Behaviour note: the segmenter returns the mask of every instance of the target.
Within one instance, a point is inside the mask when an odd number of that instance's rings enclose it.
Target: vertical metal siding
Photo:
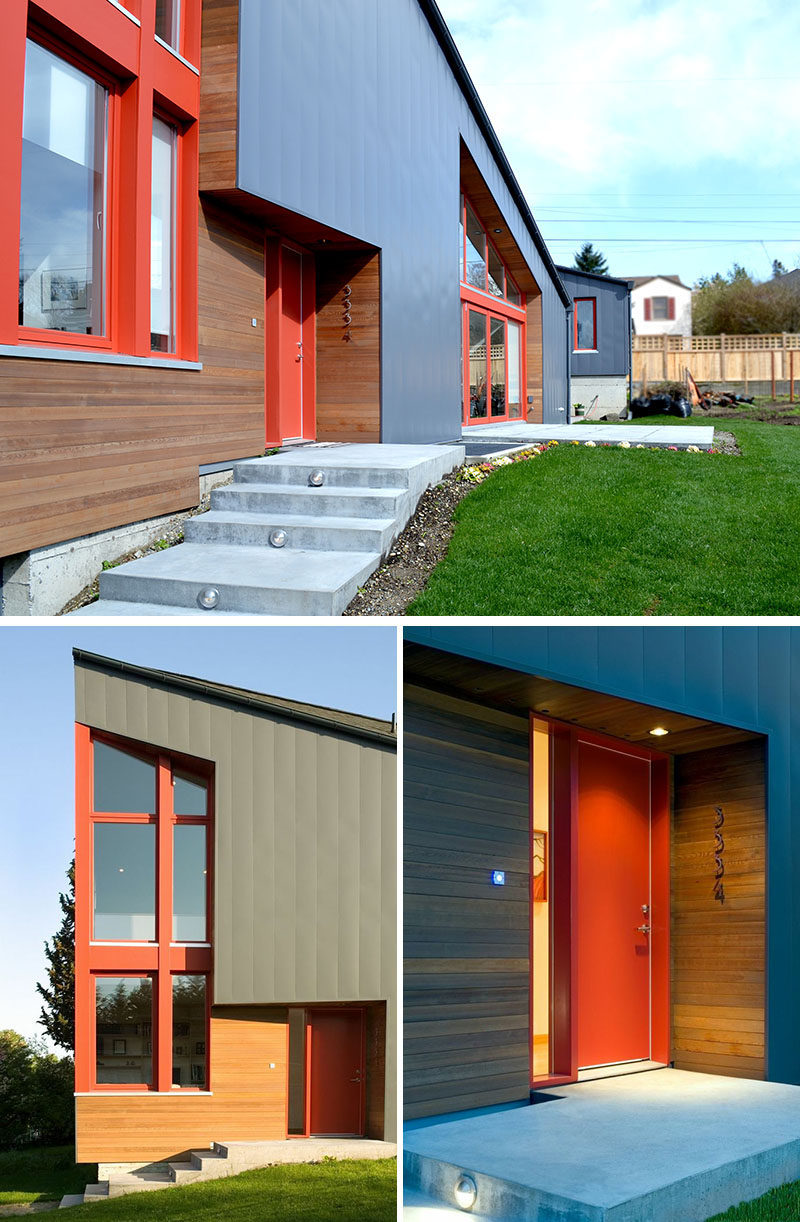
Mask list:
[[[561,278],[573,299],[577,297],[594,297],[596,301],[597,343],[598,349],[596,353],[572,352],[570,360],[573,376],[596,375],[600,376],[627,375],[629,371],[631,346],[629,333],[628,302],[629,293],[622,285],[615,283],[605,283],[597,278],[585,276],[576,271],[561,271]]]
[[[800,630],[780,627],[601,627],[502,629],[405,628],[406,639],[533,673],[704,718],[737,725],[767,735],[767,859],[768,881],[767,959],[767,1077],[773,1080],[800,1084],[800,1044],[795,1036],[800,1023],[800,753],[794,746],[800,739]]]
[[[416,0],[337,0],[321,5],[318,0],[241,0],[238,183],[243,189],[372,244],[381,249],[383,441],[416,443],[454,439],[461,431],[460,335],[461,331],[456,246],[461,136],[465,140],[543,292],[544,420],[564,420],[567,395],[564,343],[565,309],[434,36]]]

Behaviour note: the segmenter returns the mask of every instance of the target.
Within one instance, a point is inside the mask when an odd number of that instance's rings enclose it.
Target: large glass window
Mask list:
[[[173,975],[172,980],[172,1085],[206,1089],[206,978],[202,975]]]
[[[207,935],[206,918],[206,885],[207,881],[206,852],[206,829],[204,824],[177,824],[174,831],[173,868],[173,940],[180,942],[204,941]]]
[[[505,323],[503,319],[490,317],[491,384],[491,417],[504,417],[506,413],[506,376],[505,343]]]
[[[173,806],[175,815],[182,816],[194,816],[205,817],[207,813],[207,788],[204,783],[175,774],[173,778]]]
[[[486,290],[486,237],[482,227],[470,206],[466,203],[466,273],[465,277],[467,284],[482,290]]]
[[[486,339],[486,315],[474,310],[469,310],[469,332],[468,336],[469,350],[469,372],[470,418],[487,417],[487,362]]]
[[[23,120],[19,291],[19,321],[22,326],[97,336],[104,334],[104,279],[106,211],[107,91],[92,78],[30,39],[26,51]]]
[[[152,762],[144,760],[101,742],[94,742],[94,810],[98,812],[123,813],[156,813],[156,769]]]
[[[116,977],[97,977],[95,982],[96,1014],[96,1083],[101,1084],[117,1084],[152,1085],[153,994],[150,977]]]
[[[96,822],[94,828],[94,916],[93,935],[95,939],[150,941],[155,940],[155,825],[148,823],[114,823]]]
[[[574,303],[575,317],[575,342],[574,346],[576,350],[596,350],[596,298],[576,298]]]
[[[505,269],[502,261],[490,242],[488,245],[488,287],[491,294],[499,298],[504,297],[505,285]]]
[[[508,319],[507,326],[507,399],[508,415],[510,419],[520,418],[522,414],[521,397],[521,327],[519,323]]]
[[[177,136],[175,129],[155,116],[153,123],[152,161],[151,254],[151,347],[153,351],[173,352],[175,348],[174,337],[174,312],[175,281],[174,270],[175,161]]]

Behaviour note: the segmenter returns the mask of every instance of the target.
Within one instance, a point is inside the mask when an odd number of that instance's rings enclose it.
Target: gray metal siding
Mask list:
[[[238,181],[241,188],[381,248],[383,441],[417,443],[451,439],[460,435],[462,414],[460,371],[461,320],[456,256],[461,137],[465,140],[542,291],[545,347],[544,419],[563,419],[568,396],[564,363],[563,302],[427,21],[416,0],[335,0],[321,5],[318,0],[240,0],[240,35]]]
[[[570,361],[572,376],[596,375],[600,376],[627,375],[630,367],[631,346],[629,324],[628,292],[623,285],[612,282],[605,284],[597,278],[583,276],[578,272],[561,271],[561,278],[573,299],[577,297],[595,297],[597,305],[597,337],[598,351],[594,353],[572,352]]]
[[[216,702],[170,691],[138,679],[113,676],[76,664],[76,719],[85,725],[215,762],[214,1000],[217,1005],[387,1000],[387,1129],[392,1127],[395,1113],[396,1047],[396,758],[393,749],[267,714],[239,711]]]
[[[800,1047],[796,1035],[800,1020],[800,884],[800,753],[793,747],[800,739],[800,630],[781,627],[575,627],[539,628],[406,628],[405,635],[410,640],[532,673],[755,731],[768,736],[767,755],[767,1078],[800,1085]]]

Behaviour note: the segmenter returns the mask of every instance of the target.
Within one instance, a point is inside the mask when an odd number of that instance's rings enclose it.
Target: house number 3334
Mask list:
[[[723,905],[725,901],[725,896],[723,879],[725,871],[723,856],[725,845],[721,830],[724,824],[724,812],[720,806],[716,806],[714,824],[714,859],[715,865],[714,898]]]

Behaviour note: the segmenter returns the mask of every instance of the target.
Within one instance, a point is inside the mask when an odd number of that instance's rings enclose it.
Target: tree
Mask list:
[[[782,262],[778,259],[774,259],[772,263],[772,278],[775,279],[782,275],[786,274],[788,270]]]
[[[47,967],[48,986],[37,983],[37,990],[44,1001],[39,1021],[50,1038],[56,1045],[70,1052],[74,1050],[74,1009],[75,897],[74,893],[75,863],[73,859],[67,872],[69,887],[67,893],[60,893],[59,900],[63,916],[60,928],[51,941],[44,944]]]
[[[47,1052],[40,1041],[25,1039],[13,1030],[0,1031],[0,1149],[15,1148],[34,1143],[46,1145],[67,1144],[74,1139],[74,1065],[71,1057],[59,1058]]]
[[[585,242],[575,257],[574,266],[576,270],[602,275],[608,275],[608,266],[605,258],[601,252],[595,250],[591,242]]]
[[[738,334],[771,334],[800,331],[800,286],[779,276],[763,282],[756,281],[741,265],[735,264],[725,277],[719,274],[699,280],[695,287],[692,303],[693,330],[697,335]]]

